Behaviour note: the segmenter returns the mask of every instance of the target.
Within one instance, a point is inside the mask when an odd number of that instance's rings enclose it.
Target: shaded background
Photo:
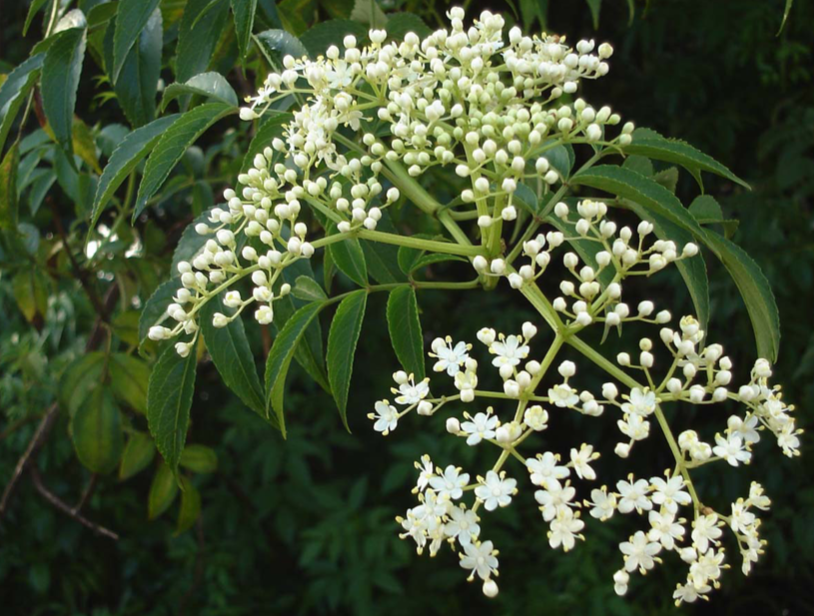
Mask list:
[[[619,515],[607,524],[588,523],[587,540],[569,554],[550,550],[529,489],[522,490],[515,506],[487,517],[483,533],[501,550],[501,595],[492,603],[484,599],[478,586],[466,584],[456,557],[445,550],[436,558],[416,557],[410,545],[398,539],[394,517],[412,503],[413,461],[427,451],[437,460],[485,470],[494,456],[442,435],[444,421],[410,417],[386,440],[374,434],[365,415],[376,399],[386,394],[396,362],[387,340],[370,318],[359,346],[349,417],[353,435],[343,432],[331,400],[294,367],[288,401],[291,427],[288,441],[251,415],[222,387],[213,366],[201,366],[192,415],[195,441],[217,449],[220,465],[217,474],[195,478],[204,500],[202,519],[194,530],[174,538],[172,517],[146,523],[147,475],[119,485],[112,479],[93,495],[87,514],[122,533],[118,544],[99,539],[47,506],[25,485],[0,531],[0,594],[4,614],[349,614],[646,614],[675,613],[670,594],[687,569],[673,557],[643,580],[636,575],[624,601],[613,594],[611,577],[622,561],[616,545],[643,522]],[[707,191],[720,199],[727,217],[741,220],[735,239],[759,263],[774,287],[780,309],[783,338],[775,376],[797,406],[800,425],[807,428],[812,418],[814,364],[811,209],[814,192],[814,84],[811,28],[814,21],[812,2],[797,0],[783,33],[776,37],[783,9],[781,0],[654,0],[636,4],[632,22],[624,0],[604,0],[597,31],[585,2],[548,0],[548,10],[524,3],[525,17],[545,18],[548,30],[613,42],[616,49],[609,77],[587,85],[584,96],[595,104],[609,103],[625,119],[682,138],[720,160],[755,187],[750,193],[707,175]],[[721,509],[747,491],[751,479],[763,483],[775,504],[761,528],[769,549],[749,578],[742,577],[734,543],[727,544],[732,567],[708,604],[682,607],[684,613],[814,614],[814,495],[808,438],[803,437],[803,458],[790,462],[765,441],[757,447],[754,466],[736,469],[715,465],[697,471],[701,499]],[[484,324],[515,331],[531,313],[505,289],[491,294],[421,296],[426,340],[445,334],[471,339]],[[654,474],[671,464],[669,453],[655,434],[628,462],[610,456],[617,429],[609,419],[591,420],[565,418],[548,431],[539,449],[584,441],[604,444],[600,481],[613,482],[630,471]],[[713,311],[709,339],[723,343],[743,378],[755,354],[750,322],[732,282],[715,262],[710,267]],[[88,475],[76,462],[68,439],[52,439],[38,460],[55,493],[76,494]],[[25,58],[33,42],[19,38],[27,3],[3,0],[0,56],[4,65],[16,65]],[[677,431],[691,424],[708,437],[723,426],[727,411],[678,409],[670,418]],[[690,305],[678,278],[665,274],[646,293],[676,313]],[[32,423],[5,438],[0,447],[0,477],[9,476],[34,427]],[[12,377],[2,376],[0,402],[11,417],[13,404],[35,406],[46,391],[21,396]],[[79,101],[89,123],[112,112],[93,99],[94,82],[84,79]],[[431,26],[447,6],[409,2],[400,8],[421,14]],[[677,193],[688,204],[698,190],[691,178],[682,173]],[[383,297],[371,297],[369,315],[383,315]],[[0,313],[13,313],[12,299],[0,294]],[[302,11],[324,16],[324,7],[309,3]],[[586,375],[579,386],[596,389],[600,381]],[[63,335],[75,335],[69,322]],[[490,8],[512,11],[494,2]]]

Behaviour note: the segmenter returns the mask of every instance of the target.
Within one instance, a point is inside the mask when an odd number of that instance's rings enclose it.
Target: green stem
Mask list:
[[[355,232],[359,238],[372,241],[407,247],[439,253],[469,257],[473,257],[482,254],[483,250],[479,247],[462,245],[454,243],[423,239],[409,236],[404,236],[365,229],[361,229]]]

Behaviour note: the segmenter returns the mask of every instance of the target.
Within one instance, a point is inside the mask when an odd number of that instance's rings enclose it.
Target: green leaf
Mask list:
[[[541,156],[546,158],[552,167],[561,174],[563,178],[568,178],[575,163],[575,154],[572,146],[568,145],[558,145],[544,152]]]
[[[32,0],[29,9],[23,28],[22,35],[26,36],[29,29],[34,18],[48,0]]]
[[[780,339],[779,315],[774,296],[769,283],[759,266],[748,254],[735,244],[712,231],[704,230],[705,242],[718,252],[721,261],[727,269],[738,287],[750,317],[754,332],[759,356],[772,362],[776,361],[778,355]]]
[[[119,0],[117,15],[114,33],[113,58],[112,71],[110,76],[113,83],[117,82],[128,55],[157,8],[160,0]],[[161,21],[161,15],[159,10],[158,15],[159,25]]]
[[[160,9],[155,9],[142,29],[134,45],[130,48],[118,73],[118,77],[113,81],[116,97],[129,122],[135,127],[143,126],[154,120],[156,109],[156,96],[160,75],[163,40],[162,15]],[[114,62],[115,29],[120,17],[116,17],[114,28],[108,27],[104,40],[105,63],[109,71]]]
[[[674,262],[685,283],[689,292],[695,308],[697,318],[701,324],[702,329],[706,330],[710,315],[709,294],[709,287],[705,262],[700,252],[696,256]],[[693,235],[664,217],[635,203],[629,205],[639,217],[652,223],[657,237],[664,240],[672,240],[677,244],[679,255],[683,245],[695,241]]]
[[[167,312],[167,307],[172,301],[173,297],[181,286],[180,278],[176,277],[166,281],[159,286],[144,305],[139,322],[139,340],[140,346],[144,345],[150,328],[156,325],[160,325],[170,318]]]
[[[229,6],[225,1],[215,3],[210,9],[210,0],[188,0],[181,20],[178,38],[176,76],[178,82],[185,82],[194,76],[206,72],[223,30],[227,22]]]
[[[30,322],[39,314],[44,317],[47,309],[48,293],[48,280],[42,272],[35,268],[30,267],[18,272],[12,280],[12,292],[19,307],[26,319]]]
[[[112,353],[109,359],[108,368],[112,386],[114,393],[119,400],[134,410],[144,415],[147,411],[147,396],[150,373],[150,367],[144,360],[122,353]]]
[[[81,119],[75,117],[72,128],[72,141],[75,154],[92,169],[96,174],[102,174],[97,156],[95,139],[91,130]]]
[[[112,154],[101,176],[94,201],[90,227],[94,228],[111,197],[128,176],[155,146],[164,134],[180,116],[178,113],[158,119],[145,126],[135,130],[126,136]]]
[[[255,35],[261,45],[261,49],[266,57],[275,69],[281,69],[283,59],[286,55],[290,55],[297,59],[308,57],[308,51],[296,36],[284,30],[272,29]]]
[[[417,381],[425,378],[425,369],[423,349],[423,338],[415,290],[410,286],[404,286],[393,289],[389,295],[386,312],[388,327],[392,345],[398,359],[406,371],[413,374]]]
[[[181,477],[181,484],[182,488],[181,501],[175,534],[176,536],[181,534],[192,528],[200,515],[201,507],[201,497],[199,492],[191,482],[185,477]]]
[[[297,298],[308,302],[315,301],[324,301],[328,299],[327,295],[320,285],[313,279],[307,276],[298,276],[292,291],[292,295]]]
[[[226,327],[216,328],[211,324],[216,311],[229,316],[234,310],[226,307],[223,303],[224,293],[211,298],[201,309],[200,325],[208,351],[225,384],[251,409],[262,417],[266,418],[266,409],[265,398],[241,317],[232,320]]]
[[[526,30],[530,30],[534,24],[536,19],[542,31],[546,31],[547,27],[547,16],[549,0],[520,0],[519,7],[522,18],[523,24]]]
[[[83,64],[86,42],[86,28],[71,28],[54,35],[54,41],[46,53],[42,68],[41,91],[43,111],[58,143],[69,155],[72,151],[72,124],[80,76]]]
[[[340,303],[333,320],[329,332],[327,352],[328,379],[343,423],[349,431],[347,419],[347,403],[355,353],[364,317],[367,300],[367,290],[361,289],[350,294]]]
[[[247,173],[252,166],[255,156],[264,152],[265,148],[270,148],[274,138],[282,138],[285,124],[291,120],[291,114],[280,112],[269,111],[264,116],[264,118],[250,144],[243,161],[241,169],[241,173]],[[283,155],[273,149],[272,164]]]
[[[2,152],[6,139],[19,110],[40,75],[45,55],[38,54],[31,57],[11,71],[0,87],[0,152]]]
[[[145,165],[144,177],[140,186],[133,215],[134,221],[147,205],[147,201],[158,191],[172,170],[182,157],[185,151],[211,126],[219,120],[237,111],[234,107],[217,102],[204,104],[186,113],[164,132],[152,152]]]
[[[691,172],[703,188],[699,171],[707,171],[726,178],[750,190],[748,184],[736,176],[726,167],[685,142],[672,139],[667,139],[656,132],[649,129],[637,129],[633,134],[633,140],[629,145],[622,147],[623,151],[629,154],[639,154],[652,159],[675,163],[684,167]]]
[[[599,26],[599,22],[602,0],[586,0],[591,13],[593,26],[594,30],[597,30]]]
[[[119,410],[109,389],[105,387],[97,387],[76,411],[71,420],[71,434],[75,450],[81,463],[92,472],[105,474],[115,469],[121,458],[123,447],[123,435]]]
[[[425,251],[404,246],[400,246],[398,250],[397,258],[399,266],[403,273],[408,274],[414,270],[415,263],[424,255]],[[422,234],[417,234],[413,237],[427,237]]]
[[[171,506],[178,492],[178,483],[176,480],[174,472],[167,464],[163,464],[156,472],[153,478],[148,498],[148,519],[152,520],[157,518]]]
[[[338,269],[360,286],[366,287],[368,283],[367,265],[363,250],[358,239],[349,235],[348,238],[342,241],[330,245],[327,249]],[[331,225],[331,233],[336,232],[335,227]]]
[[[413,13],[401,12],[387,14],[386,29],[390,39],[399,41],[402,40],[407,33],[412,32],[416,34],[422,39],[428,36],[432,33],[432,29],[417,15]]]
[[[162,99],[161,110],[163,111],[172,100],[186,94],[198,95],[211,98],[234,107],[238,107],[238,98],[234,90],[225,78],[217,72],[208,72],[195,76],[183,84],[172,84],[166,88]]]
[[[541,212],[541,205],[537,198],[537,196],[531,188],[525,184],[519,183],[512,197],[512,202],[517,204],[525,209],[534,216],[538,216]]]
[[[151,463],[155,456],[156,449],[153,441],[149,434],[141,432],[132,432],[125,446],[119,469],[119,479],[122,481],[126,480],[142,471]]]
[[[180,463],[181,466],[193,472],[204,474],[215,472],[218,466],[217,454],[212,448],[197,444],[193,444],[186,447],[181,456]]]
[[[396,246],[374,242],[363,241],[361,244],[368,268],[371,276],[380,284],[387,284],[407,281],[406,277],[399,267],[398,260],[398,249]]]
[[[19,146],[16,141],[3,158],[0,164],[0,229],[16,231],[19,213],[19,205],[17,183],[18,168],[20,164],[19,151]]]
[[[453,261],[466,263],[470,262],[466,259],[460,256],[437,253],[431,253],[422,256],[413,263],[410,270],[410,273],[433,264]]]
[[[723,213],[720,204],[713,197],[706,195],[701,195],[694,199],[689,208],[690,213],[700,222],[713,221],[719,221],[723,219]]]
[[[356,21],[344,19],[334,19],[315,24],[299,38],[311,57],[316,57],[324,54],[331,45],[337,46],[341,52],[344,48],[343,41],[345,36],[352,35],[361,41],[367,37],[368,29]]]
[[[172,345],[168,345],[153,368],[149,381],[147,401],[147,417],[149,429],[156,443],[157,448],[172,471],[176,473],[181,454],[183,450],[188,427],[196,374],[196,354],[193,350],[186,359],[179,356]]]
[[[322,330],[319,320],[315,318],[306,330],[304,336],[295,349],[294,358],[306,371],[326,392],[330,392],[330,387],[327,381],[327,375],[325,371]],[[291,295],[279,298],[275,302],[275,323],[278,330],[282,328],[290,317],[295,313],[300,304],[295,302]],[[309,277],[313,276],[312,272]]]
[[[785,5],[784,11],[781,23],[777,33],[778,37],[784,28],[793,5],[793,0],[786,0]]]
[[[575,175],[571,180],[572,184],[592,187],[635,202],[676,224],[680,227],[700,237],[702,231],[694,217],[686,210],[678,199],[668,190],[653,180],[633,171],[616,166],[604,165],[590,168]]]
[[[72,418],[85,401],[89,395],[97,386],[102,379],[105,367],[105,354],[101,352],[91,352],[82,355],[69,364],[60,378],[58,398],[61,408],[68,411],[68,416]]]
[[[257,5],[257,0],[232,0],[232,8],[234,16],[235,26],[241,56],[245,59],[249,49]]]
[[[623,168],[632,170],[646,177],[650,177],[654,176],[655,172],[652,162],[649,158],[639,155],[630,155],[625,160],[622,165]]]
[[[350,15],[350,19],[370,26],[371,29],[379,29],[385,27],[388,21],[387,17],[379,6],[376,0],[355,0],[354,7]]]
[[[721,224],[723,228],[725,237],[729,239],[733,236],[739,225],[739,220],[725,219],[720,204],[713,197],[706,195],[697,196],[688,209],[701,225],[717,224]]]
[[[265,374],[265,383],[267,407],[274,410],[281,431],[284,439],[286,435],[284,415],[284,406],[285,380],[296,348],[303,336],[308,326],[326,304],[319,302],[312,302],[299,309],[288,319],[276,338],[267,358]]]
[[[679,172],[677,167],[670,167],[654,174],[653,179],[658,183],[668,189],[671,193],[676,194],[677,187],[679,176]]]

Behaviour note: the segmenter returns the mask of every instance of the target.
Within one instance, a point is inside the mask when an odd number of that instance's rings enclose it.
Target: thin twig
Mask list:
[[[34,435],[25,451],[18,461],[13,474],[3,493],[0,503],[0,520],[5,514],[11,498],[23,473],[44,444],[52,429],[58,414],[58,404],[55,403],[51,405],[42,419]]]
[[[5,487],[0,503],[0,521],[4,517],[20,479],[26,469],[35,458],[49,436],[54,425],[58,414],[58,403],[54,402],[48,409],[44,415],[25,451],[18,461],[9,483]],[[101,343],[103,328],[101,315],[99,315],[85,348],[86,353],[95,349]],[[118,295],[118,286],[112,285],[105,296],[103,309],[105,315],[109,313],[115,305]]]
[[[119,535],[104,527],[89,520],[76,511],[54,494],[43,484],[41,476],[36,466],[31,466],[29,470],[33,484],[38,492],[53,506],[81,524],[92,530],[95,534],[115,540],[119,539]]]
[[[74,506],[72,511],[75,513],[79,513],[85,506],[95,490],[98,480],[98,474],[93,473],[75,506]]]

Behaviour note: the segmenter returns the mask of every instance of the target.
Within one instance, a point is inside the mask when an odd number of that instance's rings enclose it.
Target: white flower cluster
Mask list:
[[[400,371],[393,375],[397,385],[395,403],[406,408],[400,411],[386,400],[378,401],[369,417],[374,421],[374,429],[386,435],[397,428],[399,419],[413,410],[422,415],[432,415],[450,401],[471,402],[477,398],[520,400],[515,419],[502,422],[491,407],[472,415],[464,411],[462,420],[451,416],[445,421],[448,432],[465,440],[470,447],[486,441],[504,450],[497,466],[470,482],[471,475],[452,465],[442,469],[435,467],[427,455],[415,464],[420,471],[416,490],[420,503],[398,519],[404,531],[402,537],[415,540],[419,554],[429,545],[430,554],[435,555],[445,542],[461,550],[460,565],[483,581],[483,591],[488,597],[497,594],[497,553],[491,541],[481,541],[479,508],[489,512],[509,505],[517,491],[517,481],[500,468],[510,455],[518,457],[526,466],[533,484],[542,488],[534,494],[546,521],[550,523],[549,542],[552,547],[573,548],[583,526],[575,497],[576,491],[566,479],[573,472],[581,480],[593,481],[597,476],[591,465],[599,456],[588,443],[571,449],[568,463],[559,466],[559,456],[549,451],[528,459],[520,458],[516,448],[531,435],[548,428],[549,414],[542,404],[595,416],[602,415],[603,408],[588,391],[579,392],[568,383],[575,373],[574,363],[563,361],[558,368],[562,381],[551,386],[545,396],[533,395],[544,371],[541,362],[528,359],[531,340],[538,334],[534,324],[524,323],[521,334],[504,335],[486,327],[476,335],[493,357],[491,363],[503,379],[504,392],[478,390],[478,362],[470,356],[472,346],[463,342],[455,343],[450,337],[434,339],[429,356],[435,359],[434,371],[451,376],[458,395],[431,398],[428,378],[416,384],[413,376]],[[470,490],[475,500],[469,507],[461,501]]]
[[[560,295],[553,300],[552,307],[564,317],[566,323],[578,329],[596,322],[604,323],[606,328],[619,327],[625,322],[636,321],[663,324],[670,321],[672,315],[666,310],[655,312],[654,302],[646,301],[637,304],[635,314],[629,305],[621,301],[624,280],[632,276],[645,275],[649,276],[663,269],[669,264],[698,255],[698,246],[693,243],[686,243],[679,252],[675,242],[656,239],[649,247],[645,247],[645,239],[653,233],[653,225],[646,221],[640,222],[635,232],[628,226],[618,229],[616,224],[606,218],[608,210],[606,203],[586,199],[577,204],[578,217],[573,217],[567,204],[559,201],[554,208],[555,215],[574,229],[572,236],[555,230],[543,233],[523,243],[523,254],[532,261],[523,265],[516,271],[508,271],[509,264],[501,257],[489,261],[483,257],[473,258],[473,266],[479,273],[488,276],[506,276],[512,288],[518,289],[537,280],[544,274],[552,259],[551,252],[568,240],[588,241],[596,245],[597,249],[593,255],[594,264],[582,263],[576,252],[567,252],[561,261],[571,276],[559,283]],[[600,282],[602,274],[609,274],[610,283],[604,285]]]
[[[656,387],[651,371],[655,362],[652,340],[643,337],[639,343],[639,363],[635,364],[628,353],[619,353],[616,361],[622,366],[642,371],[651,387],[633,389],[619,401],[618,389],[612,382],[603,386],[603,404],[619,406],[624,418],[618,421],[619,429],[630,441],[617,444],[616,453],[626,458],[634,443],[647,437],[650,431],[649,417],[663,402],[682,401],[698,406],[735,401],[745,404],[747,410],[745,416],[731,415],[723,434],[715,434],[715,446],[702,441],[695,430],[687,430],[678,435],[677,445],[690,466],[698,466],[711,461],[724,460],[733,466],[752,461],[751,447],[760,440],[760,430],[769,429],[785,455],[792,457],[799,455],[800,432],[791,413],[795,408],[783,403],[780,388],[770,386],[768,380],[772,373],[769,361],[758,359],[751,370],[749,382],[735,389],[732,385],[732,360],[724,354],[721,344],[710,344],[701,348],[706,335],[695,318],[688,316],[681,320],[678,332],[666,327],[660,330],[660,337],[673,359],[663,380]]]
[[[529,360],[530,342],[538,332],[531,323],[524,323],[521,334],[502,335],[487,327],[476,333],[493,358],[491,363],[503,379],[503,392],[478,389],[478,362],[470,354],[472,345],[448,337],[434,339],[429,356],[435,360],[434,371],[449,376],[459,393],[432,398],[428,378],[416,383],[412,375],[399,371],[395,375],[398,410],[385,399],[375,404],[374,429],[386,435],[397,428],[398,421],[412,410],[429,417],[451,402],[470,403],[479,398],[490,403],[485,411],[446,418],[446,431],[474,447],[486,442],[502,450],[497,462],[484,476],[474,476],[453,465],[438,467],[426,454],[415,466],[420,471],[416,487],[419,503],[397,519],[404,532],[400,536],[415,541],[419,555],[428,546],[433,557],[446,542],[459,553],[460,566],[481,579],[486,596],[497,595],[498,553],[491,541],[482,540],[480,509],[491,512],[510,505],[518,492],[518,482],[502,468],[509,458],[516,458],[527,470],[544,523],[548,524],[549,546],[570,551],[583,536],[582,506],[587,507],[590,516],[601,521],[632,512],[647,516],[648,529],[637,531],[619,546],[625,565],[613,575],[616,593],[626,594],[631,572],[645,573],[661,561],[659,554],[674,550],[689,567],[688,579],[673,594],[677,603],[692,602],[718,587],[724,564],[725,548],[721,544],[722,526],[729,526],[738,542],[746,575],[764,550],[754,509],[767,510],[770,503],[759,484],[753,483],[748,498],[732,503],[730,516],[701,504],[689,478],[689,469],[721,459],[734,465],[751,460],[751,448],[764,428],[773,431],[786,455],[798,455],[799,432],[776,390],[767,384],[771,371],[766,360],[757,360],[748,384],[729,392],[732,365],[718,344],[700,348],[704,335],[693,317],[682,318],[679,332],[662,329],[662,338],[675,358],[660,386],[653,385],[649,350],[642,350],[641,365],[633,365],[628,358],[621,358],[622,365],[643,370],[652,387],[634,388],[622,396],[613,382],[603,384],[601,399],[572,387],[568,381],[577,373],[575,363],[565,360],[556,367],[561,380],[548,386],[545,397],[536,393],[553,355],[539,361]],[[732,414],[727,423],[726,436],[716,435],[716,447],[703,443],[695,431],[685,431],[678,437],[679,466],[649,480],[631,477],[617,482],[615,492],[604,486],[590,490],[590,498],[580,501],[573,480],[594,481],[598,476],[593,464],[601,455],[587,442],[571,448],[564,462],[560,454],[548,450],[527,458],[517,451],[532,434],[546,430],[553,414],[563,408],[591,416],[601,416],[607,407],[618,407],[622,413],[618,428],[629,440],[615,446],[618,456],[628,458],[632,445],[650,435],[649,419],[667,402],[681,401],[700,404],[730,400],[744,403],[748,408],[745,419]],[[501,419],[491,402],[512,401],[517,405],[513,418]],[[679,514],[682,506],[692,508],[691,523]],[[703,375],[706,385],[692,384],[696,375]],[[467,492],[472,492],[471,504],[465,503]]]
[[[262,89],[240,113],[245,120],[255,119],[267,111],[274,102],[292,94],[307,94],[282,139],[274,139],[273,148],[286,154],[294,164],[285,179],[291,183],[300,173],[306,180],[322,166],[344,179],[330,183],[309,182],[304,186],[312,202],[342,214],[337,228],[344,233],[361,226],[374,230],[384,208],[398,199],[399,191],[391,189],[381,205],[374,198],[383,190],[379,178],[391,163],[402,161],[411,177],[419,176],[434,166],[452,166],[459,176],[471,179],[471,187],[462,191],[462,202],[478,204],[479,226],[488,228],[495,219],[513,220],[517,213],[511,197],[523,178],[542,175],[549,186],[562,179],[543,154],[561,141],[576,143],[630,143],[633,124],[626,125],[616,140],[604,141],[604,126],[619,124],[620,118],[607,107],[596,110],[581,99],[555,107],[552,103],[567,93],[574,93],[580,80],[606,75],[612,46],[582,40],[572,49],[560,36],[526,37],[515,26],[503,40],[504,19],[485,10],[469,29],[464,29],[464,9],[454,7],[448,13],[452,28],[439,30],[422,40],[411,32],[400,42],[385,43],[388,34],[382,30],[370,30],[370,45],[360,49],[354,36],[344,38],[344,52],[334,45],[316,60],[284,58],[285,72],[269,75]],[[338,133],[341,127],[363,131],[362,148]],[[501,195],[509,197],[488,208],[485,199]],[[261,159],[254,172],[262,176],[268,164]],[[375,122],[383,125],[374,132],[363,132]]]
[[[194,229],[199,235],[212,236],[192,260],[178,262],[181,286],[167,309],[168,316],[178,323],[172,328],[157,324],[149,330],[149,337],[154,340],[171,339],[183,333],[193,335],[192,341],[176,343],[176,350],[182,356],[188,355],[194,346],[199,326],[197,316],[203,304],[249,275],[253,285],[251,294],[244,299],[238,290],[229,290],[224,295],[223,304],[234,311],[230,314],[214,313],[213,320],[214,327],[225,327],[240,315],[246,307],[255,304],[254,318],[263,325],[273,322],[273,301],[290,293],[290,285],[279,280],[283,269],[300,259],[309,259],[316,249],[306,238],[308,231],[306,223],[296,221],[301,210],[302,187],[296,187],[280,192],[286,166],[278,165],[279,177],[271,177],[268,172],[248,178],[241,198],[230,188],[224,194],[229,210],[216,207],[209,212],[209,223],[198,223]],[[268,162],[271,158],[271,150],[257,157]]]

